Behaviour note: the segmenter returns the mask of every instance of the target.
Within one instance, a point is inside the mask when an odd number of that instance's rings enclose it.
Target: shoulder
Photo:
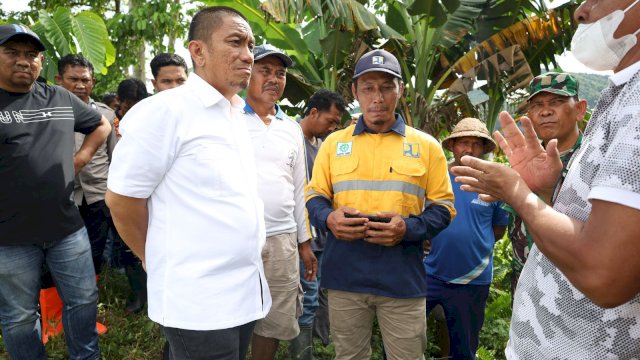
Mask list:
[[[115,117],[116,117],[115,113],[110,107],[103,103],[99,102],[94,102],[99,112],[103,115],[110,121],[112,122]]]
[[[440,143],[431,135],[419,129],[414,128],[406,125],[405,130],[405,135],[407,140],[416,141],[423,143],[440,147]]]

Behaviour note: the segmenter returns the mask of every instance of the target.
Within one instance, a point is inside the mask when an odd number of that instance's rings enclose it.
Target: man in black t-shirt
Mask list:
[[[77,208],[72,198],[74,176],[90,161],[99,145],[103,143],[111,128],[106,118],[65,89],[36,81],[42,68],[44,46],[36,34],[23,25],[0,25],[0,190],[0,306],[0,321],[5,345],[12,359],[46,359],[46,354],[40,338],[37,313],[41,265],[46,261],[64,303],[63,320],[69,359],[100,359],[96,329],[97,293],[88,236]],[[74,135],[76,131],[86,134],[84,142],[74,156]]]

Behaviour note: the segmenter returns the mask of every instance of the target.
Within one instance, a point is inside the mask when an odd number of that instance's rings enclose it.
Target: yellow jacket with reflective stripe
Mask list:
[[[325,197],[331,201],[334,209],[344,206],[352,207],[363,213],[373,213],[385,211],[393,211],[405,216],[421,214],[424,208],[434,203],[448,208],[452,220],[455,216],[454,198],[447,170],[447,163],[440,144],[431,136],[408,126],[405,127],[405,136],[392,132],[377,134],[364,132],[354,136],[354,125],[330,135],[321,147],[315,161],[312,181],[308,185],[306,200],[319,196]]]

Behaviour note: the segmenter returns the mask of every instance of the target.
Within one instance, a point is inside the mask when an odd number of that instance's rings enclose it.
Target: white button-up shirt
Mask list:
[[[304,189],[306,182],[306,160],[303,134],[299,124],[291,119],[276,104],[276,112],[275,119],[267,126],[247,103],[244,109],[243,117],[246,122],[252,141],[254,154],[259,177],[258,188],[259,194],[265,205],[265,219],[267,236],[296,232],[299,243],[307,241],[311,237],[308,231],[304,197]]]
[[[146,258],[149,318],[163,326],[194,330],[214,330],[235,327],[266,316],[271,306],[271,298],[264,275],[261,254],[265,239],[263,204],[258,195],[255,165],[248,131],[240,116],[244,102],[237,95],[230,102],[199,76],[192,74],[183,86],[162,92],[140,102],[130,110],[121,122],[122,138],[116,147],[109,173],[108,186],[111,191],[121,195],[138,198],[149,198],[149,224],[145,250]]]

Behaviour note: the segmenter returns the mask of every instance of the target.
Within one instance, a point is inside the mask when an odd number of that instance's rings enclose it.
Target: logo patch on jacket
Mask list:
[[[419,147],[419,143],[403,143],[403,156],[408,157],[417,158],[420,156]]]
[[[337,142],[336,152],[336,156],[342,156],[351,155],[352,151],[352,142]]]

